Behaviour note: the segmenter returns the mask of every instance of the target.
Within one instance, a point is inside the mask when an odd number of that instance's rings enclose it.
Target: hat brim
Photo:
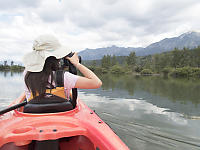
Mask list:
[[[63,46],[62,46],[58,49],[54,50],[50,51],[51,50],[45,51],[46,50],[42,51],[33,51],[27,54],[23,57],[23,61],[26,71],[35,72],[41,72],[43,69],[43,67],[45,63],[45,61],[48,57],[53,56],[57,58],[58,59],[60,59],[64,57],[70,53],[72,51],[67,48]]]

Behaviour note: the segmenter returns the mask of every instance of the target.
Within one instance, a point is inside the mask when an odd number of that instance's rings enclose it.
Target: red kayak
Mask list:
[[[0,136],[0,150],[28,150],[31,142],[36,141],[42,142],[45,141],[55,141],[59,146],[59,150],[130,150],[121,140],[111,129],[108,125],[104,122],[89,108],[79,99],[77,99],[77,105],[75,109],[68,111],[63,112],[39,114],[25,113],[22,112],[22,109],[12,111],[0,116],[0,125],[1,129]],[[21,102],[25,99],[25,95],[23,93],[19,98],[14,101],[10,106],[17,104]]]

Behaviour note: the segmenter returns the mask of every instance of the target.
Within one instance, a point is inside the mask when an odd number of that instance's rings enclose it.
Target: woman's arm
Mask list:
[[[73,53],[75,54],[70,58],[71,57],[66,57],[66,59],[67,59],[85,76],[83,77],[79,76],[81,77],[78,78],[74,88],[91,89],[97,88],[101,87],[102,83],[102,82],[93,72],[83,65],[79,63],[79,59],[77,53]]]

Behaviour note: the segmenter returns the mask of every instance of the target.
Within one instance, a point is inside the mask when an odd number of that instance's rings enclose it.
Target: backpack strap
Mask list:
[[[58,87],[64,87],[64,75],[65,71],[63,70],[57,70],[55,73],[54,80],[57,88]],[[72,91],[72,100],[71,97],[69,101],[72,103],[74,109],[76,106],[77,93],[77,89],[75,88],[73,88]],[[77,75],[77,72],[76,73]]]
[[[57,70],[55,73],[54,80],[57,88],[58,87],[64,87],[64,75],[65,71],[61,70]]]

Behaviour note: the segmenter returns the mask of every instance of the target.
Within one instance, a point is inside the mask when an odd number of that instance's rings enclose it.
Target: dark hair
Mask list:
[[[28,71],[25,76],[25,83],[29,90],[32,92],[33,98],[37,96],[42,97],[45,95],[46,91],[46,89],[47,85],[54,86],[52,85],[53,77],[53,71],[55,71],[59,69],[59,61],[55,57],[51,56],[46,59],[42,72],[32,72]],[[49,76],[51,76],[51,81],[49,84]]]

